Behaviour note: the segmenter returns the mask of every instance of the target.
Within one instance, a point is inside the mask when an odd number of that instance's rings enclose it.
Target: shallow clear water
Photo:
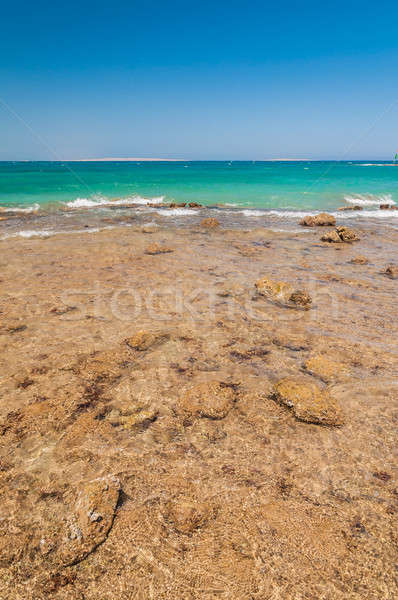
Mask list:
[[[202,162],[24,162],[0,162],[0,206],[25,208],[37,204],[41,207],[76,202],[77,206],[116,198],[127,199],[137,196],[148,199],[163,196],[165,201],[195,201],[206,205],[231,204],[249,208],[287,210],[332,210],[347,203],[361,204],[367,209],[377,208],[381,202],[398,203],[398,168],[381,163],[353,162]]]

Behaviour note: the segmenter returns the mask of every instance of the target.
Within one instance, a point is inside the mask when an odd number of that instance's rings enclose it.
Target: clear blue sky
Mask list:
[[[2,4],[0,27],[0,97],[33,129],[34,133],[0,104],[0,160],[124,156],[182,157],[188,159],[258,159],[272,157],[345,158],[390,158],[398,146],[398,2],[369,1],[301,2],[206,1],[94,2],[23,1]],[[36,133],[51,147],[51,152],[36,138]]]

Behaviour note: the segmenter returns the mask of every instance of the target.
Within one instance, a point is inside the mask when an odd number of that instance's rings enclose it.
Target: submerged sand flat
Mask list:
[[[0,464],[1,490],[0,597],[18,599],[182,599],[385,600],[397,598],[397,474],[398,365],[396,303],[398,281],[383,273],[396,256],[398,230],[358,227],[360,242],[335,244],[319,241],[326,228],[303,229],[300,233],[192,225],[179,228],[162,225],[121,227],[89,234],[69,233],[42,239],[9,238],[0,242]]]

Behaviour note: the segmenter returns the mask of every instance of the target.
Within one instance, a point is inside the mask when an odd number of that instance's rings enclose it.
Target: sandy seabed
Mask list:
[[[361,228],[359,243],[330,244],[319,241],[325,228],[280,233],[262,229],[238,229],[160,226],[121,227],[88,235],[80,233],[28,239],[11,238],[0,241],[0,474],[1,480],[0,599],[158,600],[221,599],[251,600],[392,600],[398,596],[397,471],[398,374],[396,301],[398,282],[383,273],[396,256],[398,230]],[[262,294],[255,282],[265,277],[308,292],[312,299],[310,308],[284,302],[282,295]],[[360,254],[368,260],[350,262]]]

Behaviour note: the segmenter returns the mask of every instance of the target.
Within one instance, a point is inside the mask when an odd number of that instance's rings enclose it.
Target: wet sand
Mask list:
[[[396,301],[398,281],[383,274],[387,265],[396,261],[397,229],[359,225],[360,242],[332,244],[319,241],[327,227],[278,232],[260,228],[201,227],[198,221],[179,228],[160,220],[150,226],[133,222],[127,228],[110,217],[112,229],[90,233],[68,233],[45,238],[8,238],[0,241],[0,459],[1,493],[0,598],[36,599],[248,599],[387,600],[397,597],[397,422],[398,376]],[[308,310],[283,296],[259,293],[261,278],[290,284],[293,290],[305,290],[313,300]],[[359,254],[369,260],[351,263]]]

